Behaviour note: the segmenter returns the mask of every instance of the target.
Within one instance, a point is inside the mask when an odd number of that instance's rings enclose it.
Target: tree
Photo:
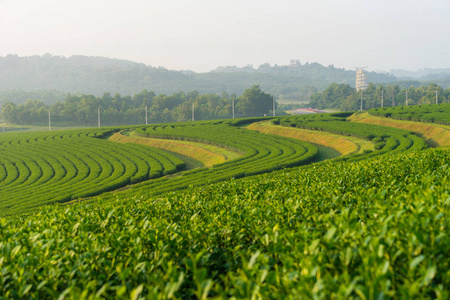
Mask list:
[[[354,93],[346,97],[343,101],[340,107],[341,110],[344,111],[355,111],[360,109],[360,93],[355,91]]]
[[[262,92],[259,85],[254,85],[249,89],[245,90],[240,98],[239,109],[240,113],[246,117],[255,116],[262,116],[265,114],[267,115],[273,106],[273,97],[269,94]]]
[[[15,124],[17,124],[19,120],[18,121],[17,114],[17,108],[15,104],[11,102],[6,102],[2,107],[2,114],[5,122],[6,121]]]

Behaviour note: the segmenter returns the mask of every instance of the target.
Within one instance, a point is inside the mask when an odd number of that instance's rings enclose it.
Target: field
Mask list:
[[[423,105],[388,107],[378,108],[369,110],[369,114],[379,116],[402,120],[420,121],[421,122],[433,123],[446,125],[450,125],[450,103],[442,103],[440,104],[433,104]]]
[[[367,113],[358,113],[353,115],[348,119],[354,122],[371,124],[376,125],[381,125],[404,129],[408,130],[413,131],[421,135],[431,147],[441,147],[450,146],[450,126],[442,125],[437,126],[433,124],[419,122],[413,121],[401,121],[390,118],[380,117],[370,115]]]
[[[229,160],[239,158],[242,154],[225,148],[207,144],[194,142],[173,140],[148,138],[138,136],[132,133],[122,132],[117,132],[108,140],[123,143],[132,143],[141,144],[165,150],[182,155],[186,158],[191,158],[202,163],[198,166],[212,166],[216,164],[223,163]]]
[[[412,130],[364,123],[360,114],[357,122],[348,114],[335,113],[262,119],[223,120],[112,128],[23,133],[5,133],[0,136],[0,203],[4,217],[0,219],[0,298],[121,299],[204,299],[208,298],[277,299],[389,299],[429,298],[448,299],[450,295],[450,238],[448,234],[450,222],[450,152],[448,147],[428,148],[422,133]],[[186,164],[177,153],[200,161],[197,168],[185,170]],[[326,159],[328,150],[338,153],[338,157]]]

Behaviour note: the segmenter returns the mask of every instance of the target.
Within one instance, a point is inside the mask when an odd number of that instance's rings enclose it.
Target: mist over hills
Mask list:
[[[391,70],[391,73],[395,76],[399,78],[411,79],[430,80],[437,80],[441,79],[450,78],[450,68],[440,68],[436,69],[426,68],[419,70],[413,71],[398,69]]]
[[[39,99],[47,103],[52,103],[64,99],[67,94],[89,94],[100,96],[107,92],[111,94],[132,95],[140,92],[145,89],[160,94],[197,91],[201,94],[208,93],[220,94],[225,93],[238,95],[253,85],[260,85],[261,89],[281,100],[301,100],[308,101],[311,95],[328,87],[331,83],[348,84],[353,87],[355,83],[355,71],[329,66],[324,66],[318,63],[297,63],[293,65],[271,65],[266,63],[256,67],[250,65],[242,67],[230,66],[221,66],[209,72],[199,73],[188,70],[181,71],[169,70],[163,67],[155,67],[126,60],[101,57],[77,56],[65,57],[46,54],[41,56],[20,57],[16,55],[8,55],[0,58],[0,101],[24,102],[28,99]],[[433,82],[445,88],[450,87],[450,68],[442,69],[426,69],[417,71],[391,70],[392,74],[372,72],[367,72],[368,82],[387,84],[395,82],[403,87],[416,86]]]
[[[75,56],[68,57],[56,56],[46,54],[41,56],[20,57],[16,55],[8,55],[0,58],[0,100],[22,102],[31,96],[37,93],[40,99],[46,102],[54,102],[66,93],[75,93],[92,94],[99,97],[106,92],[113,94],[132,95],[145,89],[160,94],[170,94],[181,91],[188,92],[196,90],[200,93],[215,93],[240,94],[246,89],[255,84],[260,85],[261,89],[274,95],[279,99],[307,100],[312,93],[325,89],[332,82],[349,84],[354,87],[355,77],[355,71],[336,68],[331,65],[327,67],[317,63],[305,63],[292,66],[288,65],[283,66],[264,64],[256,68],[249,66],[241,67],[231,66],[219,67],[212,71],[204,73],[198,73],[191,71],[181,71],[169,70],[163,67],[155,67],[131,61],[101,57]],[[368,80],[375,83],[384,82],[394,82],[397,78],[388,74],[368,72]]]

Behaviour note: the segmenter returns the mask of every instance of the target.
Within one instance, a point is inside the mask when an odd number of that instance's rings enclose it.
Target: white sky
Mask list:
[[[371,71],[395,69],[399,68],[409,70],[450,67],[450,0],[219,0],[70,0],[0,0],[0,56],[15,54],[22,56],[50,54],[66,56],[77,55],[100,56],[130,60],[154,66],[163,66],[169,69],[188,69],[200,72],[211,70],[218,66],[232,65],[241,66],[252,64],[255,68],[264,63],[287,65],[291,59],[299,59],[301,63],[314,62],[349,69],[359,66],[368,66]]]

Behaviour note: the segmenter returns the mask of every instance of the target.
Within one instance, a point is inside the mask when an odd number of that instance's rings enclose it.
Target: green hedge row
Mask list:
[[[443,103],[441,104],[417,105],[411,106],[407,106],[387,107],[371,109],[369,110],[369,114],[376,116],[403,120],[432,123],[450,125],[450,103]]]
[[[29,133],[9,133],[0,136],[0,216],[33,210],[37,206],[54,202],[63,202],[79,198],[92,196],[146,180],[177,172],[185,167],[185,163],[178,158],[163,151],[140,145],[115,143],[100,139],[114,132],[110,129],[91,129],[74,131]]]
[[[194,141],[206,143],[224,147],[241,152],[243,156],[237,159],[216,165],[211,168],[202,168],[185,172],[181,176],[169,179],[161,178],[141,183],[132,189],[132,193],[138,193],[143,192],[151,194],[158,194],[166,191],[183,189],[189,186],[196,186],[229,179],[259,174],[285,168],[307,164],[317,159],[318,151],[316,147],[308,143],[293,139],[259,133],[255,131],[250,131],[235,125],[240,125],[261,120],[261,117],[249,120],[236,120],[232,122],[228,120],[221,120],[198,122],[179,123],[143,126],[135,130],[138,134],[148,137]],[[111,194],[109,198],[113,199],[115,195]]]

